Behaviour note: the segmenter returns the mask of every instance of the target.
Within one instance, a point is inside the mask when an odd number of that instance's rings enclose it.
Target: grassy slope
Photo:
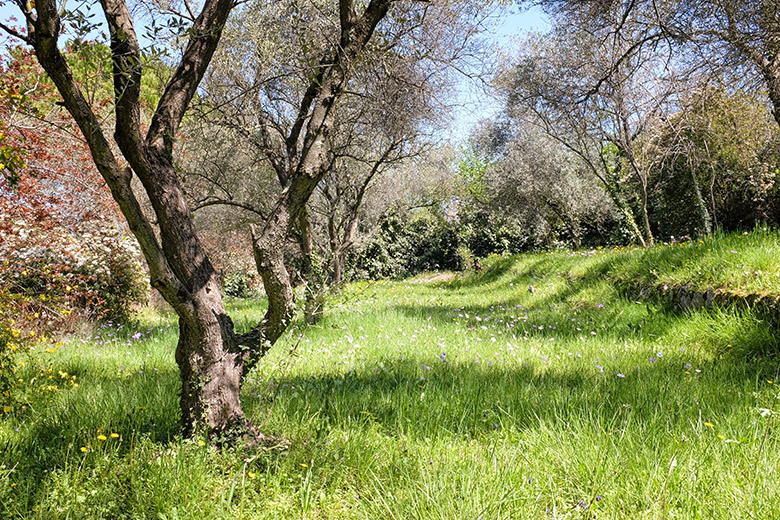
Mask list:
[[[269,432],[288,438],[288,451],[220,452],[197,441],[176,440],[177,375],[173,359],[174,330],[167,323],[147,324],[139,331],[130,327],[105,327],[97,339],[73,339],[56,353],[42,352],[30,360],[30,376],[58,378],[58,370],[77,375],[79,387],[52,391],[24,412],[0,420],[0,512],[11,518],[172,518],[426,518],[773,518],[779,501],[777,415],[778,341],[773,327],[759,316],[712,310],[685,314],[621,297],[613,280],[637,279],[778,294],[777,233],[758,232],[642,251],[567,253],[493,259],[483,273],[434,284],[419,280],[352,285],[333,303],[319,327],[291,331],[246,384],[246,411]],[[247,302],[234,302],[232,311],[241,327],[257,318],[262,309]],[[41,375],[36,365],[54,369]]]

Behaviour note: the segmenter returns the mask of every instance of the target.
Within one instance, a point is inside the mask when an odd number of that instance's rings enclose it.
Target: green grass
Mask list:
[[[27,361],[25,378],[75,376],[79,386],[65,385],[39,396],[28,408],[0,418],[0,518],[292,519],[347,519],[704,518],[775,518],[780,501],[778,415],[778,338],[773,321],[757,313],[713,309],[683,313],[648,302],[627,300],[617,287],[632,279],[778,295],[778,234],[759,230],[748,235],[721,236],[698,243],[638,250],[556,253],[487,260],[483,272],[449,280],[442,276],[403,281],[353,284],[331,301],[322,323],[307,329],[298,323],[249,378],[244,390],[245,410],[266,432],[289,440],[288,450],[218,450],[200,441],[177,438],[178,375],[173,358],[176,327],[147,315],[141,324],[105,327],[91,338],[72,338],[54,353],[38,351]],[[237,300],[229,305],[240,330],[262,315],[262,304]]]

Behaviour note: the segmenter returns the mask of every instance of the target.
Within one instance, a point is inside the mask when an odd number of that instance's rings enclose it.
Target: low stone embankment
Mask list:
[[[695,310],[714,307],[725,308],[748,309],[780,319],[780,295],[744,292],[724,289],[716,289],[698,290],[689,286],[685,286],[662,283],[654,286],[638,283],[627,286],[625,292],[633,299],[649,300],[678,308],[682,310]]]

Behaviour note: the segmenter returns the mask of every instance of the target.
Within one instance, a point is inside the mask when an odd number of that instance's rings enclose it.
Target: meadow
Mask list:
[[[173,355],[177,331],[171,317],[144,311],[132,324],[107,323],[55,346],[42,346],[20,361],[20,378],[47,382],[44,391],[32,395],[26,408],[0,416],[0,517],[12,519],[473,519],[735,519],[780,517],[780,440],[777,435],[780,389],[776,317],[747,309],[710,308],[684,311],[649,300],[633,300],[622,287],[635,279],[650,285],[669,283],[780,296],[779,234],[759,228],[755,232],[650,248],[560,252],[485,259],[481,273],[434,273],[409,280],[353,283],[329,300],[323,320],[313,327],[297,322],[248,379],[242,395],[246,413],[279,441],[279,447],[218,449],[204,438],[182,439],[178,436],[178,375]],[[263,301],[234,300],[228,305],[239,329],[246,329],[263,314]]]

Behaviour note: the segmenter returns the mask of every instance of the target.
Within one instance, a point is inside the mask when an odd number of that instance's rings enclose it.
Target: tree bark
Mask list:
[[[322,293],[325,284],[319,271],[319,266],[315,266],[314,249],[314,242],[309,211],[305,205],[298,218],[298,226],[300,242],[300,246],[303,263],[303,270],[302,274],[305,284],[304,318],[307,323],[314,324],[318,322],[322,315]]]

